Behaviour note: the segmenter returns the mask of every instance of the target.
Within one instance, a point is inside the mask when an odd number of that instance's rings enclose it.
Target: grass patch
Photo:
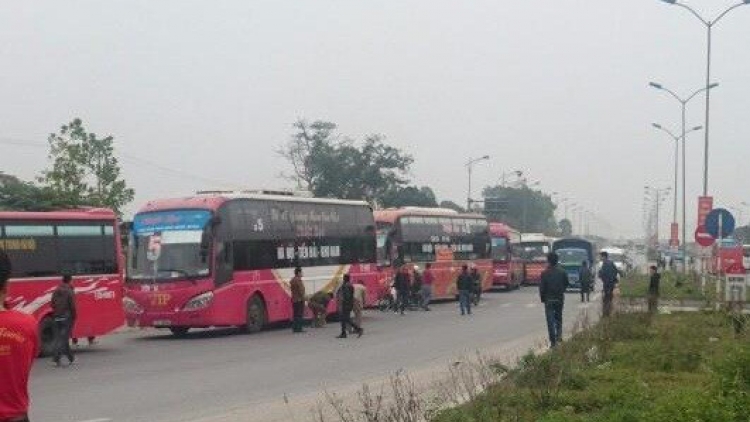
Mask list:
[[[639,313],[619,314],[579,333],[556,349],[545,354],[524,356],[515,369],[499,368],[503,373],[502,380],[468,403],[442,412],[434,418],[434,422],[475,422],[484,421],[511,422],[533,421],[546,422],[745,422],[750,421],[750,337],[747,332],[737,334],[728,315],[720,312],[692,312],[650,316]]]
[[[660,284],[660,298],[663,300],[672,300],[683,301],[687,300],[700,301],[707,301],[712,299],[715,294],[715,285],[711,282],[706,283],[705,294],[702,290],[700,275],[693,273],[686,274],[671,272],[663,272]],[[649,276],[641,274],[629,274],[620,283],[620,289],[621,297],[626,298],[643,298],[647,297],[649,282]]]

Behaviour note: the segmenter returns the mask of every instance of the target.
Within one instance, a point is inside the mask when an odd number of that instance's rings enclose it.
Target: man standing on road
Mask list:
[[[658,268],[654,265],[650,265],[650,276],[648,296],[648,307],[649,313],[653,314],[657,312],[659,298],[660,282],[661,274],[658,273]]]
[[[75,300],[75,293],[71,284],[73,279],[69,273],[62,276],[62,283],[54,290],[51,301],[55,326],[55,350],[53,360],[56,366],[61,366],[60,360],[63,353],[67,357],[69,364],[73,363],[75,359],[70,347],[70,338],[77,314]]]
[[[341,334],[336,338],[347,338],[347,328],[351,326],[360,338],[363,333],[363,329],[351,321],[351,314],[354,304],[354,289],[351,283],[349,274],[344,274],[342,285],[339,290],[339,307],[341,326]]]
[[[547,255],[548,267],[543,271],[539,288],[541,301],[545,307],[545,314],[547,323],[549,339],[551,347],[555,347],[562,339],[563,312],[565,293],[569,283],[567,272],[558,266],[559,257],[556,253],[552,252]]]
[[[7,292],[7,283],[10,276],[11,268],[10,262],[5,252],[0,248],[0,421],[15,422],[28,422],[29,395],[28,390],[28,383],[30,371],[34,360],[38,352],[38,344],[37,325],[35,320],[32,316],[6,308],[5,303]]]
[[[409,300],[410,278],[406,265],[404,265],[399,268],[394,280],[394,285],[397,295],[396,301],[397,310],[403,315]]]
[[[422,293],[421,297],[422,301],[421,306],[425,311],[430,311],[429,304],[431,300],[432,294],[432,287],[434,280],[434,275],[432,271],[431,263],[426,263],[425,270],[422,279]]]
[[[579,272],[581,302],[590,302],[590,293],[592,289],[593,285],[592,281],[593,275],[591,270],[589,266],[588,260],[583,260]]]
[[[471,315],[471,293],[474,288],[474,279],[468,270],[468,265],[462,265],[462,270],[457,279],[457,287],[459,299],[459,304],[461,315],[467,314]]]
[[[618,277],[619,273],[615,265],[608,257],[608,253],[605,251],[600,254],[602,263],[598,274],[603,283],[603,307],[602,311],[604,317],[610,317],[612,310],[612,306],[614,291],[618,281]]]
[[[292,327],[293,333],[298,333],[303,332],[303,318],[305,303],[305,287],[302,278],[302,269],[298,266],[294,271],[294,276],[290,282],[291,296],[293,316]]]

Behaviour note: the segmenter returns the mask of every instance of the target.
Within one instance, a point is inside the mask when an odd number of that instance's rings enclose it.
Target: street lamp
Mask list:
[[[481,157],[473,159],[469,159],[466,165],[468,172],[468,181],[467,204],[467,212],[471,210],[472,199],[471,198],[472,194],[471,185],[472,169],[475,164],[485,160],[489,160],[489,154]]]
[[[682,140],[682,243],[680,247],[685,255],[686,252],[686,244],[687,240],[686,233],[686,180],[685,171],[686,167],[685,144],[685,139],[686,135],[692,132],[701,130],[703,126],[696,126],[687,131],[685,130],[684,115],[684,102],[683,104],[683,113],[682,136],[678,136],[658,123],[652,123],[653,127],[664,132],[675,141],[675,165],[674,188],[674,199],[673,222],[677,224],[678,184],[677,186],[678,172],[679,140]],[[683,272],[686,267],[685,260],[683,260]]]
[[[644,193],[649,196],[653,195],[654,204],[655,210],[655,234],[657,245],[658,247],[659,235],[659,211],[661,203],[669,193],[672,189],[670,187],[662,188],[657,188],[649,186],[644,186]]]
[[[683,256],[686,256],[686,208],[686,146],[684,142],[687,134],[686,129],[686,107],[689,102],[699,94],[705,91],[707,92],[719,85],[718,83],[714,83],[695,91],[693,94],[685,98],[678,95],[673,91],[658,83],[650,82],[650,86],[666,92],[679,102],[681,106],[681,126],[682,134],[681,139],[683,140],[682,151],[682,211],[683,215],[682,224],[682,236],[683,242],[682,244]],[[706,195],[707,185],[707,178],[704,181],[704,195]],[[675,205],[677,202],[677,185],[675,182]],[[683,259],[683,273],[686,269],[687,262]],[[667,131],[674,139],[673,133]],[[675,173],[677,176],[677,168],[675,168]],[[706,154],[707,152],[707,141],[706,143]],[[662,129],[655,124],[655,127]],[[700,130],[695,128],[692,130]]]
[[[744,5],[750,4],[750,0],[743,0],[725,10],[712,20],[707,20],[703,17],[691,7],[675,0],[661,0],[662,2],[684,8],[697,18],[707,29],[707,51],[706,82],[705,86],[706,95],[705,118],[704,166],[703,189],[703,196],[708,196],[708,173],[709,151],[710,96],[711,82],[711,61],[712,31],[713,27],[725,16],[734,9]]]

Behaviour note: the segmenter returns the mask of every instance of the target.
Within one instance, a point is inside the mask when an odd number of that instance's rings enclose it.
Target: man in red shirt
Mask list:
[[[28,422],[28,410],[29,404],[28,383],[31,367],[38,350],[38,342],[36,321],[32,316],[8,309],[5,305],[8,280],[10,276],[11,268],[10,262],[6,253],[0,248],[0,422]]]

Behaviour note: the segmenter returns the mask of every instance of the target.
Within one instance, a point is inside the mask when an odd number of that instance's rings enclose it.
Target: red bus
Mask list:
[[[39,323],[42,356],[51,353],[54,346],[54,326],[50,302],[53,291],[61,281],[62,274],[72,274],[78,314],[72,333],[72,338],[90,338],[102,336],[124,325],[124,315],[122,307],[122,262],[116,213],[108,209],[83,209],[56,212],[0,212],[0,247],[4,249],[11,260],[12,272],[9,287],[8,304],[11,308],[34,315]]]
[[[529,284],[536,285],[540,283],[542,273],[547,266],[546,260],[546,256],[552,249],[552,239],[543,234],[537,233],[522,233],[519,245],[519,255],[523,263],[523,280],[524,284]]]
[[[432,263],[432,268],[435,278],[433,286],[433,299],[454,299],[457,294],[455,282],[463,264],[475,264],[481,275],[483,290],[489,290],[492,285],[492,260],[490,254],[491,247],[488,224],[484,216],[476,214],[460,214],[450,209],[406,207],[405,208],[374,211],[378,234],[378,256],[381,267],[392,268],[400,264],[414,264],[420,266],[423,271],[426,263]],[[392,270],[386,270],[389,274],[392,279]]]
[[[332,292],[337,288],[344,273],[350,273],[354,282],[362,282],[367,288],[366,305],[374,305],[384,287],[382,277],[376,267],[375,226],[371,209],[366,202],[299,197],[290,195],[255,193],[224,193],[218,192],[177,199],[150,201],[135,215],[132,224],[127,263],[125,310],[129,324],[145,327],[169,328],[175,335],[183,335],[191,328],[237,326],[247,332],[257,332],[270,323],[292,320],[290,282],[295,266],[303,267],[303,277],[308,295],[320,290]],[[335,301],[331,301],[330,312],[335,309]]]
[[[492,246],[492,257],[493,263],[492,284],[496,287],[501,287],[509,290],[518,288],[523,280],[523,264],[514,251],[520,241],[520,233],[508,225],[501,223],[490,223],[490,231]]]

